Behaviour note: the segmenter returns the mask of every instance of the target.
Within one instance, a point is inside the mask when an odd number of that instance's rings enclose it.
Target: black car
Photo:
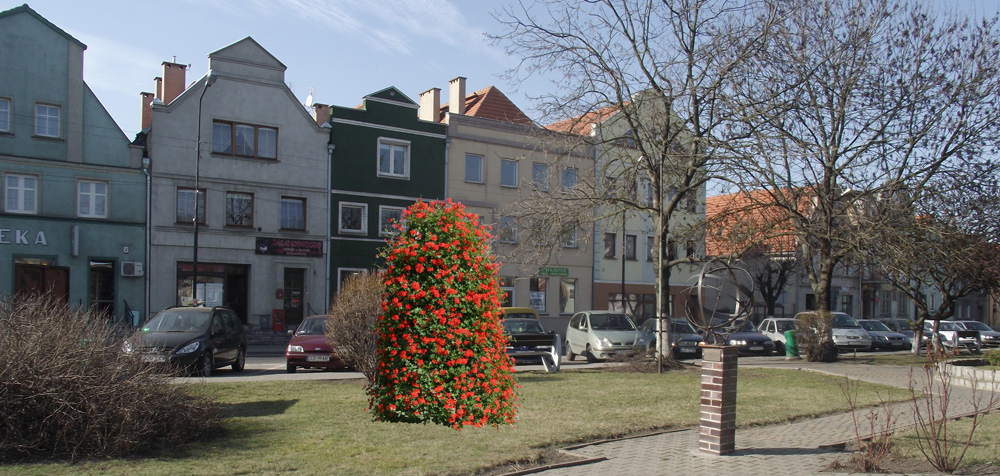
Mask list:
[[[711,326],[716,329],[712,331],[716,336],[717,341],[722,340],[726,341],[719,343],[738,347],[739,355],[772,355],[774,351],[774,343],[772,339],[761,333],[747,320],[736,321],[728,324],[725,320],[717,319],[713,319]]]
[[[231,365],[233,370],[237,372],[244,370],[248,340],[247,332],[238,316],[230,309],[222,307],[174,307],[162,311],[145,323],[135,335],[122,345],[123,352],[148,362],[165,363],[207,378],[215,368]]]
[[[515,364],[542,364],[547,371],[559,371],[561,350],[559,347],[560,337],[552,332],[546,332],[537,319],[523,318],[508,318],[503,320],[503,329],[508,338],[506,353],[514,360]]]

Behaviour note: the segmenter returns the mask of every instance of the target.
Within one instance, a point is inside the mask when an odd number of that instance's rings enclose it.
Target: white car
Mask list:
[[[841,312],[832,312],[832,339],[835,345],[841,350],[861,350],[865,351],[872,350],[873,346],[873,342],[869,334],[848,314]],[[807,314],[815,314],[815,310],[796,314],[795,319],[798,319]]]
[[[573,361],[577,355],[584,355],[588,362],[592,363],[619,355],[640,352],[640,332],[630,317],[620,312],[612,311],[586,311],[575,314],[567,326],[565,347],[568,360]]]
[[[955,321],[957,324],[970,331],[978,331],[980,335],[980,343],[982,347],[989,347],[993,348],[1000,347],[1000,333],[994,330],[982,322],[978,321],[964,320],[966,321]]]
[[[775,353],[779,355],[784,355],[786,342],[785,332],[790,330],[795,331],[795,319],[789,318],[766,318],[758,326],[759,331],[774,341],[774,345]]]
[[[965,349],[971,353],[979,353],[981,349],[980,337],[978,331],[967,330],[954,321],[940,320],[938,327],[938,334],[941,340],[942,345],[947,349],[951,349],[958,350]],[[924,335],[929,338],[933,333],[933,321],[924,321]]]

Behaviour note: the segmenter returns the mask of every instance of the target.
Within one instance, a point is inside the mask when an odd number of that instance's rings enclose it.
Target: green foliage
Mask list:
[[[373,417],[377,420],[403,422],[431,422],[453,427],[512,424],[517,404],[517,383],[513,375],[513,361],[505,354],[506,339],[502,331],[497,274],[499,266],[488,248],[488,234],[478,222],[477,217],[464,211],[464,206],[449,202],[417,202],[402,214],[406,227],[398,226],[398,233],[384,253],[387,263],[383,312],[376,325],[378,365],[374,384],[368,390]]]
[[[996,367],[1000,367],[1000,350],[993,350],[991,351],[984,352],[984,356],[991,366]]]

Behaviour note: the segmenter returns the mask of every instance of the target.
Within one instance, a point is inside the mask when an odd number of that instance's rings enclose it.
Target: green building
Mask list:
[[[335,294],[344,278],[361,271],[381,268],[377,254],[391,236],[391,223],[398,220],[403,210],[420,198],[426,201],[443,199],[445,195],[447,148],[446,125],[418,119],[418,105],[393,86],[364,97],[362,105],[356,108],[335,106],[330,108],[331,143],[334,147],[331,164],[331,240],[329,249],[331,285],[331,294]]]

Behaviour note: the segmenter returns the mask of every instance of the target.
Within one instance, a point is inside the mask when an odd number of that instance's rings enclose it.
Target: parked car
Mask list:
[[[546,371],[558,371],[560,367],[561,351],[560,336],[551,331],[545,331],[538,319],[526,318],[504,318],[503,323],[503,330],[508,338],[506,353],[514,360],[515,364],[542,364]]]
[[[308,368],[328,370],[345,368],[348,366],[333,354],[333,349],[326,336],[327,325],[327,315],[314,315],[304,319],[295,330],[286,350],[286,373],[295,373],[298,368]]]
[[[244,369],[248,342],[247,330],[233,310],[223,307],[174,307],[161,311],[143,325],[137,334],[123,343],[122,350],[125,354],[134,355],[145,361],[165,363],[201,376],[209,377],[214,369],[225,366],[232,366],[233,371],[239,372]]]
[[[942,344],[946,349],[955,350],[960,350],[964,349],[971,353],[978,353],[981,349],[981,345],[978,331],[967,330],[953,321],[941,320],[938,326],[938,334]],[[924,326],[924,334],[929,340],[933,333],[933,321],[925,321]]]
[[[910,341],[904,334],[891,331],[883,322],[876,320],[864,319],[857,322],[871,336],[874,349],[903,350],[908,350],[912,348]]]
[[[832,312],[832,320],[831,324],[832,330],[832,340],[839,350],[861,350],[865,351],[873,349],[873,342],[869,334],[848,314],[841,312]],[[799,319],[810,314],[815,314],[815,311],[808,311],[795,314],[795,319]]]
[[[672,343],[670,347],[675,358],[701,358],[702,349],[699,345],[704,340],[686,319],[670,319],[670,328]],[[655,351],[658,338],[656,329],[657,319],[653,318],[645,320],[640,327],[641,333],[639,347],[645,348],[646,352]]]
[[[774,343],[774,350],[776,354],[783,355],[787,352],[785,350],[786,341],[785,332],[789,330],[795,331],[795,320],[791,318],[765,318],[758,326],[758,331],[770,338]]]
[[[533,319],[538,320],[538,313],[534,308],[526,307],[502,307],[501,310],[503,318],[528,319]]]
[[[729,333],[726,343],[732,346],[737,346],[739,350],[739,355],[772,355],[774,351],[774,343],[772,339],[759,332],[749,320],[742,320],[733,323],[734,332]],[[710,325],[713,327],[719,327],[724,325],[726,321],[718,318],[713,318]],[[723,334],[719,331],[713,331],[722,338]]]
[[[565,346],[568,360],[573,361],[577,355],[583,355],[591,363],[610,358],[617,355],[634,353],[640,350],[637,345],[640,339],[639,331],[630,317],[620,312],[612,311],[584,311],[574,315],[567,326]]]
[[[880,321],[888,328],[892,331],[905,335],[910,342],[911,346],[917,344],[914,342],[915,334],[913,322],[906,319],[898,318],[881,318]]]
[[[1000,333],[994,330],[985,324],[979,321],[964,320],[962,321],[955,321],[956,324],[970,331],[978,331],[980,335],[980,343],[982,347],[988,347],[993,348],[1000,347]]]

